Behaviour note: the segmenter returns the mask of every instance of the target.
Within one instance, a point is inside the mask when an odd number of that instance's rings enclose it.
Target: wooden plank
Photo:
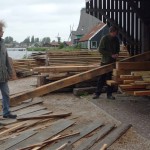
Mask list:
[[[28,92],[15,96],[11,96],[10,99],[10,103],[15,104],[17,104],[22,101],[39,96],[46,94],[50,92],[52,92],[65,87],[76,84],[76,83],[80,83],[80,82],[88,80],[100,75],[107,73],[113,70],[114,68],[115,63],[111,64],[103,66],[87,71],[70,77],[54,82],[37,88]],[[140,58],[145,59],[149,58],[150,60],[150,52],[148,53],[146,53],[132,57],[123,60],[120,62],[124,62],[132,60],[140,60]],[[149,55],[148,57],[146,56]]]
[[[139,85],[135,85],[127,84],[125,85],[119,85],[119,87],[123,90],[130,90],[141,89],[145,89],[146,87],[146,85],[141,85],[143,84]]]
[[[67,128],[74,124],[76,122],[69,120],[65,119],[61,119],[61,120],[55,122],[50,126],[42,130],[36,134],[24,141],[23,141],[20,143],[14,146],[7,150],[14,150],[22,148],[27,146],[28,145],[32,145],[33,143],[37,143],[42,142],[46,140],[47,140],[53,136],[54,136]]]
[[[123,84],[127,84],[134,83],[136,81],[132,80],[125,80],[124,79]]]
[[[87,138],[76,148],[74,149],[77,150],[88,150],[98,141],[110,132],[114,127],[114,125],[110,124],[105,125],[107,126],[102,127],[102,129],[101,129],[94,134],[88,138]]]
[[[34,71],[42,73],[57,72],[70,72],[70,71],[74,72],[75,71],[76,72],[77,71],[81,72],[79,71],[85,71],[90,70],[96,67],[92,66],[45,66],[43,67],[36,67],[32,70]]]
[[[118,83],[116,81],[112,80],[108,80],[106,81],[107,85],[111,86],[118,85]]]
[[[73,144],[79,140],[93,131],[97,129],[103,125],[104,124],[100,121],[98,120],[94,122],[92,122],[92,123],[87,125],[82,128],[80,128],[80,135],[75,137],[63,139],[64,140],[59,141],[56,143],[55,143],[46,149],[49,150],[53,150],[58,148],[65,143],[68,143],[68,140],[70,145]]]
[[[32,106],[25,108],[24,108],[20,110],[15,111],[14,113],[18,115],[16,116],[21,116],[27,114],[41,110],[45,109],[47,108],[39,105],[34,105],[36,106]]]
[[[19,150],[23,150],[30,149],[36,147],[41,147],[42,145],[49,144],[55,141],[57,141],[61,139],[73,136],[79,135],[80,133],[81,132],[77,132],[73,133],[61,136],[62,135],[57,135],[56,137],[52,138],[49,140],[47,140],[43,142],[32,145],[19,149]]]
[[[104,144],[100,150],[106,150],[107,146],[107,144]]]
[[[137,71],[141,70],[144,71],[142,70],[149,71],[150,69],[150,61],[146,61],[148,62],[117,62],[116,65],[116,69],[121,70],[130,70],[135,71],[133,70]]]
[[[1,137],[7,134],[20,128],[24,126],[26,124],[24,123],[20,123],[20,124],[11,128],[4,131],[0,132],[0,137]]]
[[[36,101],[32,101],[28,103],[20,104],[19,106],[13,107],[10,108],[10,111],[13,112],[27,107],[38,104],[43,103],[43,100],[34,100]]]
[[[45,115],[41,116],[29,117],[20,117],[16,119],[18,120],[28,120],[41,119],[54,118],[62,118],[70,116],[72,113],[62,113],[64,114],[59,114]]]
[[[142,76],[150,76],[150,71],[131,71],[131,75]]]
[[[14,145],[18,144],[23,141],[27,139],[37,133],[36,131],[29,130],[24,132],[23,132],[18,136],[14,138],[11,138],[5,141],[4,143],[0,144],[0,148],[1,150],[5,150],[10,148],[10,150],[11,150],[11,147],[16,146]]]
[[[49,114],[47,113],[52,113],[52,111],[44,110],[40,110],[29,114],[22,115],[22,117],[32,117],[40,115]],[[0,120],[1,124],[6,125],[17,122],[17,119],[3,119],[5,120]]]
[[[127,75],[120,75],[120,79],[125,80],[142,80],[142,77],[140,76]]]
[[[128,57],[130,58],[126,58],[122,60],[120,61],[122,62],[127,62],[131,61],[129,62],[136,61],[145,61],[150,60],[150,51],[146,52],[142,54],[139,54],[134,56]]]
[[[134,91],[134,95],[137,96],[150,96],[150,90],[147,90],[143,91]]]
[[[105,73],[107,73],[113,70],[115,64],[113,64],[115,63],[111,64],[99,67],[99,68],[94,69],[78,74],[61,80],[45,85],[37,88],[28,92],[15,96],[11,96],[10,98],[10,102],[13,104],[17,104],[22,101],[39,96],[40,96],[47,93],[52,92],[65,87],[76,84],[76,83],[80,83],[80,82],[88,80],[97,76],[101,75]]]
[[[101,147],[105,144],[107,144],[107,148],[110,146],[124,134],[126,133],[129,128],[131,128],[131,125],[121,124],[123,125],[121,125],[114,130],[110,133],[102,140],[90,149],[93,150],[100,150]]]
[[[132,74],[131,73],[131,71],[129,70],[121,70],[113,69],[113,76],[128,75]]]

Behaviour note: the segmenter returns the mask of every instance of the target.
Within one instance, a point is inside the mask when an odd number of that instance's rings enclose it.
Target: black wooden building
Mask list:
[[[127,46],[129,51],[131,55],[142,53],[146,51],[150,51],[150,0],[86,0],[86,12],[96,17],[109,26],[114,25],[118,27],[119,31],[119,37],[122,42]]]

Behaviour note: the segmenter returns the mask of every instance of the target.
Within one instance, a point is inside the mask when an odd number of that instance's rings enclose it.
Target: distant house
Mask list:
[[[73,43],[70,41],[64,41],[63,44],[64,42],[64,46],[73,46]]]
[[[51,43],[45,43],[41,46],[46,47],[51,47]]]
[[[89,14],[86,13],[86,9],[84,8],[82,8],[80,16],[80,19],[78,27],[76,31],[72,31],[71,34],[71,41],[75,46],[81,38],[86,34],[95,26],[100,23],[100,20],[94,17]]]
[[[61,44],[55,41],[53,41],[50,43],[50,47],[59,47],[60,45]]]
[[[102,23],[99,23],[99,24],[95,26],[92,30],[83,36],[79,41],[80,45],[81,43],[81,48],[86,49],[97,49],[99,45],[100,41],[100,40],[102,37],[103,36],[108,33],[109,29],[109,28],[106,24]]]

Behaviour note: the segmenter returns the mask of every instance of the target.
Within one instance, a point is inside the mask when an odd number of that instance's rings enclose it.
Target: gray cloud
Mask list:
[[[0,17],[0,21],[1,19],[5,21],[7,25],[4,36],[13,36],[15,40],[20,41],[24,40],[27,36],[31,36],[34,35],[41,38],[45,36],[48,36],[54,39],[58,33],[59,33],[63,40],[67,40],[69,35],[70,25],[74,25],[74,29],[76,29],[78,25],[79,21],[80,13],[81,8],[85,6],[85,0],[77,0],[73,1],[69,0],[54,0],[56,1],[48,0],[22,0],[24,1],[16,0],[7,0],[3,1],[0,1],[0,11],[1,9]]]

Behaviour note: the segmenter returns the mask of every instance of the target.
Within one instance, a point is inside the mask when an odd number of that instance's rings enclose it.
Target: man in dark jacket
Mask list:
[[[120,50],[120,46],[118,36],[117,38],[118,30],[115,26],[111,26],[109,30],[109,34],[104,36],[101,40],[100,43],[99,47],[99,51],[101,54],[102,55],[101,66],[109,64],[115,62],[118,56]],[[111,80],[112,74],[112,72],[110,72],[105,74],[104,74],[99,77],[97,85],[97,89],[93,98],[94,99],[100,98],[99,97],[102,91],[103,86],[105,85],[107,80]],[[110,99],[114,99],[116,98],[112,96],[113,88],[112,86],[107,85],[107,98]]]
[[[9,90],[8,84],[8,80],[11,76],[12,78],[12,70],[9,60],[7,52],[4,44],[4,40],[2,38],[4,32],[3,29],[5,27],[5,23],[4,25],[3,21],[0,21],[0,88],[2,96],[2,102],[3,114],[3,118],[10,118],[15,119],[17,116],[10,113],[9,107],[10,107]]]

